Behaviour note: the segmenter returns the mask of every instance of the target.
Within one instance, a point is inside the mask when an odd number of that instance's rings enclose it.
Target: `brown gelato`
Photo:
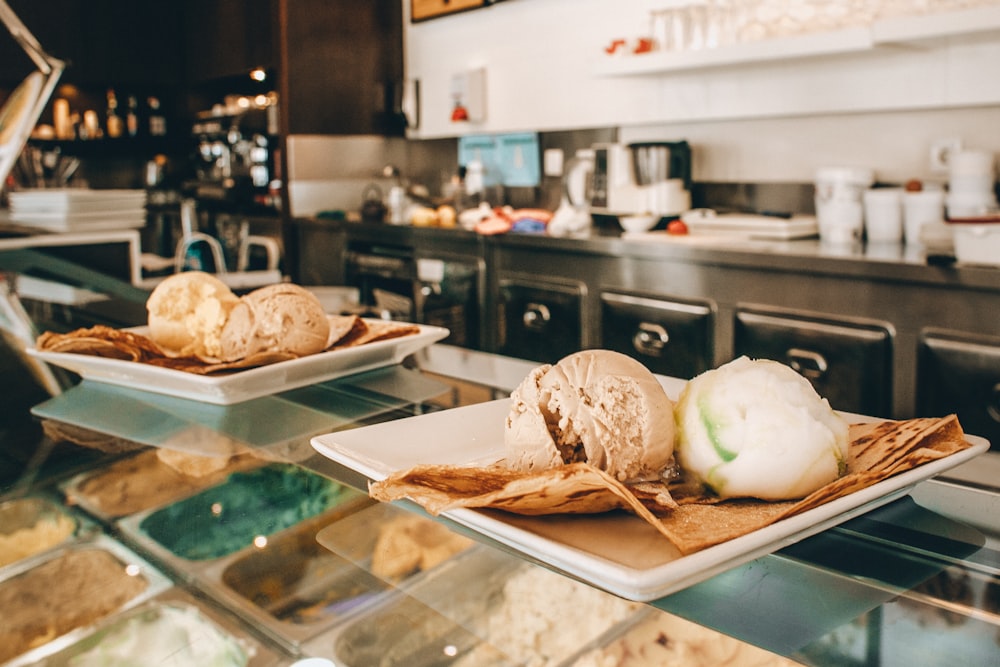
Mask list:
[[[224,481],[231,472],[248,468],[260,462],[252,456],[241,456],[230,459],[222,458],[225,467],[205,466],[212,469],[204,474],[184,474],[193,470],[193,466],[188,465],[179,471],[175,454],[166,457],[170,464],[162,459],[158,450],[148,450],[136,455],[116,462],[82,481],[68,493],[73,497],[78,497],[79,501],[105,516],[117,518],[155,507],[164,505]]]
[[[223,358],[229,360],[245,358],[261,352],[285,352],[300,356],[318,353],[326,348],[330,331],[330,325],[321,303],[315,295],[302,287],[292,284],[282,283],[257,289],[242,297],[234,307],[221,331],[220,342]]]
[[[6,661],[29,650],[40,646],[77,628],[90,624],[115,612],[146,589],[149,583],[143,576],[132,576],[124,564],[108,552],[98,547],[68,551],[36,567],[0,583],[0,607],[3,611],[4,620],[0,627],[0,662]]]
[[[66,514],[60,511],[46,501],[35,498],[22,498],[4,503],[0,506],[0,567],[5,566],[47,550],[61,543],[70,537],[76,529],[76,522]]]

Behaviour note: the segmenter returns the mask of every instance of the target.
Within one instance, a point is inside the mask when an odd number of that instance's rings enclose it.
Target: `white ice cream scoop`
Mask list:
[[[682,391],[675,409],[677,424],[677,456],[682,469],[695,476],[722,497],[752,497],[770,500],[801,498],[845,473],[848,453],[848,425],[815,390],[807,380],[790,368],[778,362],[741,357],[716,369],[705,372],[691,380]]]
[[[239,299],[226,284],[211,274],[195,271],[171,275],[158,284],[147,300],[148,321],[150,338],[169,356],[195,356],[207,359],[218,359],[221,353],[220,344],[221,331],[233,307],[239,303]]]

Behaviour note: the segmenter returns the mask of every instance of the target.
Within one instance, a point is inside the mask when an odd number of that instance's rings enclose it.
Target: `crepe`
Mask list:
[[[418,333],[420,328],[414,324],[383,320],[365,320],[358,318],[347,334],[333,344],[329,349],[341,349]]]
[[[692,486],[682,477],[673,482],[626,485],[586,463],[576,463],[540,472],[520,473],[504,468],[502,462],[488,467],[443,466],[421,466],[395,473],[369,486],[370,497],[384,501],[407,498],[434,514],[461,507],[497,509],[524,515],[600,513],[618,509],[626,510],[649,522],[684,555],[750,533],[786,517],[798,514],[935,459],[942,458],[969,447],[956,416],[852,425],[847,474],[800,500],[774,502],[752,499],[724,500]]]
[[[141,362],[165,356],[162,350],[148,337],[138,334],[101,325],[79,329],[63,334],[51,332],[41,333],[36,342],[36,347],[40,350],[86,354]]]

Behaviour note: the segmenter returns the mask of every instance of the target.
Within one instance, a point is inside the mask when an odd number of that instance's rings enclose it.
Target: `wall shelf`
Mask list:
[[[790,61],[804,58],[837,56],[871,51],[881,46],[898,45],[917,45],[921,42],[987,32],[1000,32],[1000,6],[991,6],[965,10],[895,18],[876,21],[871,25],[764,40],[714,48],[679,52],[658,52],[603,57],[593,71],[599,76],[621,77],[653,75],[713,68],[734,67],[760,63]]]

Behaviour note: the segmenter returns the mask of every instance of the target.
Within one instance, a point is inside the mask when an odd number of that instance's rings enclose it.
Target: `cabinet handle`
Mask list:
[[[823,376],[828,369],[828,365],[827,361],[823,355],[813,351],[796,348],[789,348],[786,353],[786,357],[788,365],[803,376],[809,379],[817,379]]]
[[[638,329],[632,339],[632,343],[635,350],[641,354],[654,357],[660,357],[669,340],[669,335],[666,329],[662,325],[646,322],[642,322],[638,325]]]
[[[523,314],[522,319],[525,328],[530,330],[541,331],[545,329],[551,318],[550,311],[545,304],[537,303],[528,303]]]

